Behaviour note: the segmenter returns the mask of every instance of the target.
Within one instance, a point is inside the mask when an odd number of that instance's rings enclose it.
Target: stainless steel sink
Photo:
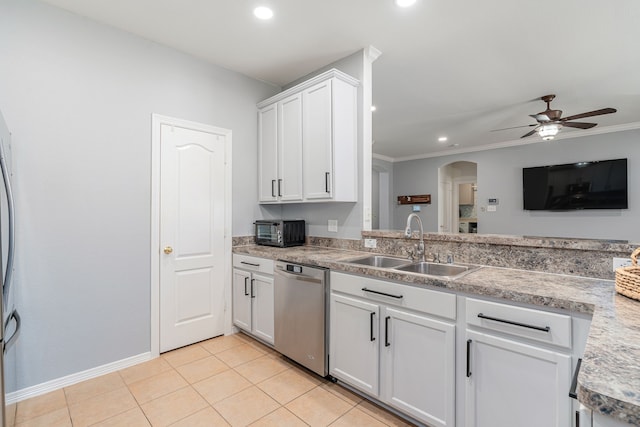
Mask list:
[[[411,263],[411,261],[405,258],[401,258],[391,257],[379,255],[373,255],[365,257],[344,261],[349,263],[362,265],[383,268],[397,268]]]
[[[416,273],[437,276],[453,277],[469,271],[476,268],[470,266],[455,264],[445,264],[426,262],[418,262],[407,265],[395,267],[396,270]]]

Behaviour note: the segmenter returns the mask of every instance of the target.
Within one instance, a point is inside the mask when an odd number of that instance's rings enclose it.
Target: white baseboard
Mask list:
[[[113,372],[153,359],[151,352],[147,352],[141,354],[73,374],[29,387],[13,392],[6,394],[6,404],[10,404],[41,395],[68,386],[90,379]]]

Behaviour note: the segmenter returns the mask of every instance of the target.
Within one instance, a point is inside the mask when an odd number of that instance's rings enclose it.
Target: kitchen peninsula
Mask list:
[[[640,331],[636,328],[640,321],[640,303],[615,293],[611,272],[592,255],[597,253],[608,259],[631,251],[632,245],[618,242],[540,238],[528,238],[517,236],[466,236],[426,234],[427,252],[437,250],[453,251],[457,261],[484,265],[480,268],[455,279],[438,278],[383,268],[368,267],[344,262],[366,254],[359,240],[344,241],[322,238],[309,238],[309,245],[296,248],[282,249],[250,245],[248,240],[237,239],[234,252],[263,258],[278,259],[325,267],[338,272],[408,284],[467,297],[478,297],[557,312],[562,311],[591,319],[577,384],[578,400],[597,414],[603,414],[608,418],[636,425],[640,424],[640,368],[635,361],[640,360]],[[363,233],[363,237],[379,239],[378,252],[401,257],[413,242],[402,239],[399,232],[372,231]],[[531,256],[528,263],[519,251],[531,255],[538,251],[545,256],[554,251],[556,255],[572,251],[583,254],[590,261],[554,271],[549,264],[541,265],[538,258]],[[483,248],[488,253],[494,252],[488,246],[494,245],[499,256],[490,259],[484,254],[464,246],[465,241]],[[512,251],[502,248],[508,242]]]

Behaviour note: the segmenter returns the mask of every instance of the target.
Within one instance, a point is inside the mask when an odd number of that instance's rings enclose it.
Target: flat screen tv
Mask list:
[[[586,209],[628,209],[627,168],[627,159],[615,159],[536,167],[523,168],[523,184],[524,210],[563,210]]]

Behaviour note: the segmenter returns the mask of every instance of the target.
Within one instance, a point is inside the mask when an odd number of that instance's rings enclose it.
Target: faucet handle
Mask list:
[[[448,253],[447,256],[447,263],[449,264],[453,264],[454,262],[454,255],[452,253]]]
[[[415,252],[413,248],[412,249],[411,247],[406,250],[407,254],[409,260],[413,261],[414,259]]]

